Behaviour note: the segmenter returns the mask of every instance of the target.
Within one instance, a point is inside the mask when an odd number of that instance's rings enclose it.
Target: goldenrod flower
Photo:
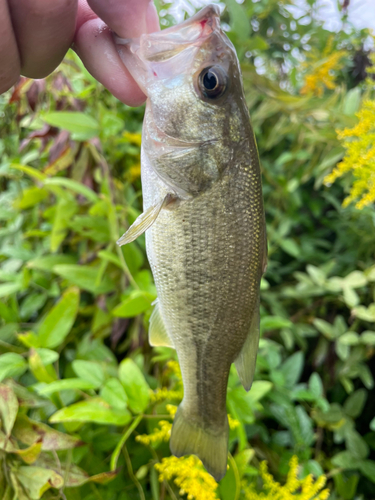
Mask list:
[[[322,55],[316,51],[312,51],[307,60],[302,66],[302,68],[309,69],[309,73],[305,76],[305,83],[301,90],[301,94],[313,94],[319,97],[323,95],[325,89],[334,89],[336,85],[335,84],[336,72],[344,66],[344,63],[340,60],[348,53],[345,51],[335,51],[333,48],[333,37],[331,37]]]
[[[194,456],[178,458],[171,456],[172,457],[163,458],[161,463],[155,464],[155,468],[159,473],[159,479],[160,481],[173,479],[174,483],[178,486],[180,495],[186,494],[188,500],[218,500],[215,491],[218,485],[211,475],[204,469],[200,460]]]
[[[141,147],[142,138],[142,134],[140,133],[134,133],[126,131],[123,133],[123,137],[129,142]]]
[[[342,143],[346,151],[345,157],[324,180],[327,185],[331,184],[339,177],[348,172],[352,172],[355,178],[349,195],[344,201],[344,207],[357,199],[356,208],[361,209],[375,201],[375,101],[370,100],[366,100],[357,114],[359,121],[353,128],[337,131],[338,138]]]
[[[236,419],[234,419],[229,413],[228,415],[228,419],[229,427],[232,431],[233,430],[240,426],[240,422]]]
[[[168,375],[174,374],[177,378],[177,382],[175,388],[171,389],[164,387],[155,391],[151,396],[151,402],[155,403],[160,402],[167,400],[177,400],[181,401],[183,397],[183,387],[181,370],[177,361],[172,360],[167,363],[167,371],[166,371]]]
[[[139,178],[141,174],[141,167],[140,163],[135,163],[137,164],[132,165],[128,171],[127,174],[127,176],[130,182],[133,182]]]
[[[159,428],[155,428],[151,434],[138,435],[135,440],[145,445],[157,444],[163,441],[169,441],[170,435],[171,435],[172,423],[161,419],[158,423]]]
[[[283,486],[276,482],[268,470],[266,462],[262,462],[260,466],[260,472],[263,482],[263,492],[259,493],[252,487],[245,487],[245,496],[246,500],[327,500],[329,496],[329,490],[324,488],[326,481],[326,476],[320,476],[315,483],[311,474],[302,480],[298,479],[298,460],[296,456],[293,456],[289,463],[290,469],[287,478],[287,483]]]

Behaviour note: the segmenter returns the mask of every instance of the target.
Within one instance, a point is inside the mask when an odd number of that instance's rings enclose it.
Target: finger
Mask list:
[[[144,33],[149,33],[160,30],[158,16],[153,0],[87,0],[93,11],[118,35],[123,38],[131,38],[138,37]]]
[[[20,74],[20,61],[15,37],[13,32],[11,20],[6,0],[0,0],[0,94],[6,91],[16,82]]]
[[[82,23],[75,37],[74,48],[82,60],[88,71],[110,91],[113,95],[126,104],[132,106],[138,106],[144,102],[146,98],[122,62],[119,56],[113,40],[112,33],[103,21],[97,18],[92,18]]]
[[[41,78],[46,76],[54,70],[62,60],[73,41],[77,9],[77,0],[8,0],[13,26],[17,40],[21,61],[21,73],[26,76],[34,78]]]
[[[137,106],[143,103],[146,98],[124,65],[119,56],[110,29],[90,8],[85,0],[79,0],[77,23],[74,47],[83,62],[90,73],[121,101],[131,106]],[[117,3],[123,7],[130,3],[144,21],[138,25],[138,29],[145,28],[153,31],[159,28],[157,13],[152,3],[143,0],[139,0],[143,7],[143,12],[136,4],[134,0],[122,0],[118,2],[106,1],[103,8],[98,10],[105,19],[111,22],[116,15],[120,15],[121,9],[117,10]],[[129,36],[139,36],[142,32],[137,32],[133,30]],[[124,30],[119,32],[124,36]],[[102,7],[98,3],[96,7]],[[121,13],[123,23],[124,17]]]

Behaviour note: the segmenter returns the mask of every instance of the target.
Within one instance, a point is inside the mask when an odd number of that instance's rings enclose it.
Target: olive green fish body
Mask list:
[[[178,456],[194,452],[217,480],[226,473],[228,437],[228,423],[226,411],[226,390],[231,363],[235,361],[244,388],[250,389],[254,371],[259,334],[259,287],[266,260],[266,240],[260,169],[257,149],[244,98],[239,67],[233,46],[219,28],[217,7],[211,5],[180,26],[135,42],[131,58],[129,53],[122,54],[133,74],[144,89],[148,97],[143,133],[142,160],[142,183],[145,212],[120,241],[126,244],[146,229],[146,247],[158,294],[157,306],[151,318],[149,342],[153,345],[170,345],[176,349],[183,377],[184,397],[176,415],[171,436],[171,451]]]

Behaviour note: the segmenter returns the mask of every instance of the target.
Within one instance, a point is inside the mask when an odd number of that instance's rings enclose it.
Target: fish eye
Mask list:
[[[199,76],[199,86],[201,91],[204,96],[210,99],[216,99],[222,96],[225,92],[227,87],[228,81],[228,77],[225,71],[221,67],[217,66],[212,66],[203,69]]]

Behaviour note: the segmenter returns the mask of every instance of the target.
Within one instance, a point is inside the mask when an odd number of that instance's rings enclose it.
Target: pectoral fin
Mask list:
[[[254,312],[249,332],[247,336],[246,340],[240,353],[235,361],[235,365],[240,379],[243,386],[246,391],[250,390],[253,380],[255,371],[257,354],[259,342],[260,323],[259,314],[259,306],[257,306]]]
[[[151,207],[140,215],[136,220],[129,228],[126,232],[117,242],[118,245],[121,246],[129,243],[133,241],[151,227],[151,226],[156,220],[161,210],[173,200],[173,195],[167,194],[163,200]]]
[[[156,305],[152,313],[150,318],[149,335],[149,342],[151,346],[161,346],[170,347],[174,348],[174,344],[168,335],[163,319],[161,315],[158,301],[156,301]]]

